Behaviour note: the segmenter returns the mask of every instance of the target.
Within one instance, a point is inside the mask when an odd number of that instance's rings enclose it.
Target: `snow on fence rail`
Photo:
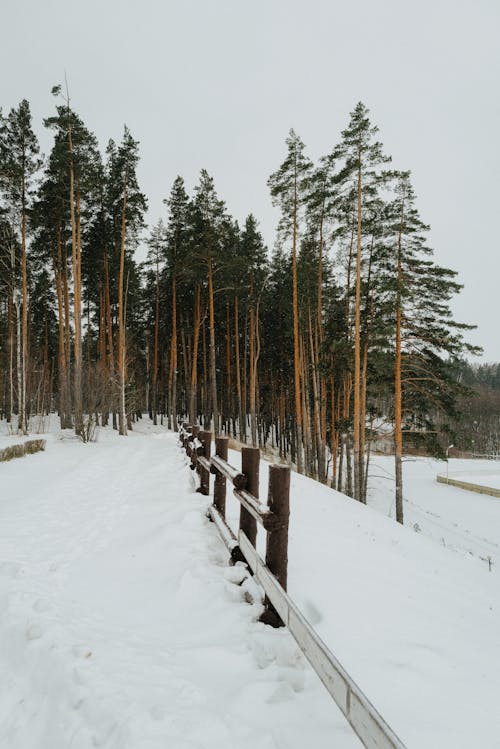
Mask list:
[[[286,626],[326,688],[363,744],[368,749],[406,749],[403,744],[301,613],[286,591],[287,579],[290,472],[289,466],[269,465],[268,505],[261,505],[259,498],[259,475],[260,453],[259,448],[243,447],[241,472],[228,463],[228,437],[220,437],[215,439],[215,455],[211,455],[212,433],[184,423],[179,430],[180,441],[191,461],[191,467],[199,473],[200,485],[197,491],[209,496],[210,473],[214,474],[214,500],[208,512],[229,552],[233,562],[244,560],[265,592],[265,609],[260,621],[276,626]],[[232,483],[234,496],[240,501],[240,523],[237,537],[226,521],[225,512],[227,479]],[[265,562],[256,551],[257,522],[267,531]]]
[[[0,450],[0,462],[3,462],[30,454],[45,450],[46,441],[42,439],[35,439],[33,440],[29,440],[18,444],[12,445]]]
[[[500,489],[458,480],[450,478],[446,476],[437,474],[436,478],[437,482],[454,486],[468,491],[500,498]]]

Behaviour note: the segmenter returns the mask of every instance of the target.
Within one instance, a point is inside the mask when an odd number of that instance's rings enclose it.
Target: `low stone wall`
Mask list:
[[[454,479],[441,475],[437,475],[437,482],[454,486],[469,491],[481,494],[489,495],[495,497],[500,497],[500,489],[493,488]]]

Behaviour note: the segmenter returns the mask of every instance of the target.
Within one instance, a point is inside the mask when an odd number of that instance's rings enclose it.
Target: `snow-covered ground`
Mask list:
[[[406,457],[404,461],[404,499],[405,523],[444,546],[472,557],[482,566],[496,572],[500,566],[500,499],[437,483],[436,478],[438,474],[446,475],[446,462],[427,458],[416,458]],[[394,458],[385,456],[374,456],[371,461],[368,503],[383,514],[394,518]],[[450,478],[495,487],[500,485],[500,464],[487,460],[470,460],[450,459],[448,469]]]
[[[449,477],[462,481],[498,489],[500,486],[500,462],[494,461],[487,461],[473,460],[474,465],[472,469],[454,470],[450,470]],[[478,470],[475,465],[479,463],[488,463],[487,467]],[[466,461],[459,461],[464,464]],[[445,470],[442,475],[446,475]]]
[[[0,747],[7,749],[165,749],[292,749],[360,746],[353,734],[286,631],[267,628],[255,621],[261,607],[243,602],[255,590],[241,568],[226,567],[227,553],[204,515],[208,499],[193,492],[192,477],[174,436],[144,419],[126,440],[109,429],[100,431],[97,444],[82,445],[68,434],[49,433],[46,452],[0,465]],[[421,460],[404,463],[407,527],[401,529],[390,517],[393,483],[375,476],[369,499],[377,513],[303,477],[293,474],[289,558],[289,591],[307,617],[408,748],[497,748],[500,741],[500,676],[500,593],[495,563],[489,573],[483,546],[492,551],[499,543],[499,501],[434,483],[443,463]],[[391,469],[390,458],[375,458],[373,473],[385,476]],[[237,517],[237,501],[228,497],[229,516]],[[266,465],[262,464],[262,497],[267,486]],[[239,454],[231,453],[231,461],[239,466]]]

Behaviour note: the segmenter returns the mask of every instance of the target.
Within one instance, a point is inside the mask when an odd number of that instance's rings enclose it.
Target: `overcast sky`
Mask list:
[[[183,175],[190,190],[202,166],[213,174],[218,192],[240,223],[250,211],[257,216],[267,244],[272,247],[277,213],[271,206],[266,180],[283,159],[285,137],[292,126],[306,143],[310,157],[316,159],[335,144],[356,102],[362,100],[370,109],[381,138],[396,167],[411,170],[422,218],[432,226],[431,241],[438,263],[456,269],[465,288],[452,305],[458,320],[479,325],[469,339],[484,347],[484,361],[500,360],[500,338],[497,319],[500,278],[500,255],[498,221],[500,201],[500,52],[500,0],[355,0],[246,0],[84,0],[2,0],[1,88],[0,105],[5,110],[28,98],[45,152],[50,142],[40,122],[54,108],[50,88],[68,75],[73,106],[104,145],[108,138],[120,139],[125,122],[141,144],[140,180],[150,202],[148,222],[155,222],[165,211],[163,202],[177,173]]]

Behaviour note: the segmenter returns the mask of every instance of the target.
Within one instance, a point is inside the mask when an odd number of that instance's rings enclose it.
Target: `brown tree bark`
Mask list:
[[[28,347],[28,293],[27,270],[26,245],[26,179],[24,171],[24,158],[23,160],[22,189],[21,205],[22,209],[21,220],[21,272],[22,294],[22,312],[21,355],[22,359],[21,374],[21,391],[19,395],[20,405],[19,412],[19,432],[26,435],[28,430],[26,397],[27,391],[26,385],[27,369]]]
[[[199,340],[201,321],[201,289],[199,284],[197,284],[195,295],[193,335],[193,342],[191,362],[190,395],[189,416],[190,424],[196,424],[197,418],[197,409],[196,405],[197,395],[197,381],[198,359]]]
[[[120,263],[119,268],[118,293],[118,312],[119,316],[118,325],[118,375],[119,397],[119,435],[127,436],[127,424],[125,394],[125,359],[126,355],[125,346],[124,296],[124,272],[125,254],[126,220],[127,194],[126,180],[124,177],[123,184],[123,199],[121,219]]]
[[[213,275],[212,258],[210,255],[208,258],[208,282],[209,304],[209,347],[210,369],[210,378],[214,436],[218,438],[220,430],[217,394],[216,365],[215,334],[214,303]]]
[[[236,296],[234,301],[235,307],[235,357],[236,377],[236,381],[238,404],[239,432],[239,439],[242,440],[243,420],[242,388],[241,381],[240,355],[239,338],[239,306],[238,297]]]
[[[357,206],[357,229],[356,262],[355,319],[354,352],[354,417],[353,430],[354,484],[354,498],[360,501],[360,463],[362,459],[360,441],[361,409],[361,380],[360,375],[361,371],[360,352],[360,308],[361,286],[361,239],[362,217],[362,189],[361,166],[361,148],[358,152]]]
[[[394,430],[395,450],[395,491],[396,519],[398,523],[404,524],[403,509],[402,457],[403,451],[402,424],[402,394],[401,371],[401,292],[403,278],[402,269],[402,236],[404,216],[404,199],[402,202],[400,227],[398,235],[397,260],[397,283],[396,316],[395,355],[395,426]]]
[[[178,372],[177,355],[178,342],[177,341],[177,282],[176,275],[174,270],[172,278],[172,327],[171,358],[172,380],[170,400],[171,427],[174,431],[178,432],[177,417],[177,376]],[[174,247],[174,265],[176,252]]]
[[[73,294],[74,353],[73,391],[74,389],[73,403],[75,426],[75,433],[83,439],[84,437],[82,403],[82,363],[81,340],[81,306],[80,289],[79,238],[80,234],[79,227],[80,219],[76,204],[75,191],[75,180],[74,155],[71,124],[68,124],[68,143],[70,159],[70,205],[72,248]]]
[[[293,227],[292,262],[293,310],[294,359],[294,379],[295,407],[297,442],[296,451],[297,471],[302,474],[303,468],[302,447],[303,443],[302,428],[302,406],[301,399],[300,360],[299,321],[298,298],[297,269],[297,219],[298,205],[297,182],[297,177],[295,174],[294,189]]]

